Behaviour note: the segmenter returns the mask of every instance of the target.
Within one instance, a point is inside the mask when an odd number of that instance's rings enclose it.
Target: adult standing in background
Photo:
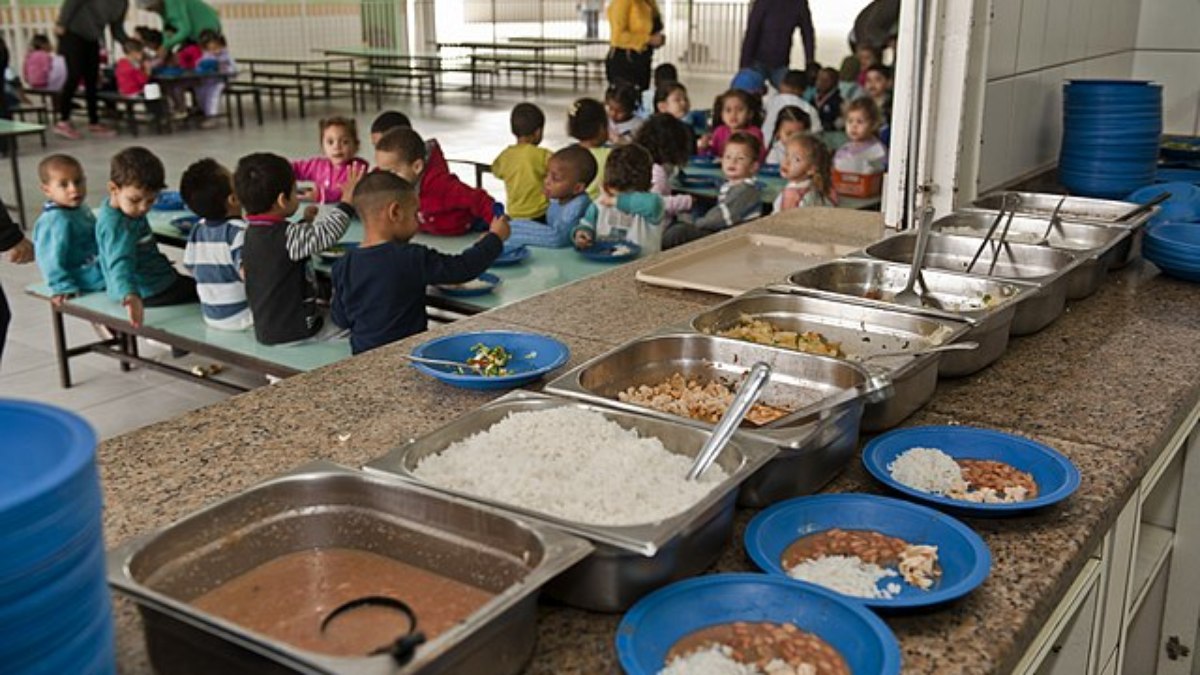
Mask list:
[[[606,61],[606,74],[610,85],[622,81],[635,85],[639,91],[645,91],[650,87],[653,50],[665,45],[664,26],[661,13],[656,0],[613,0],[609,7],[607,15],[609,20],[611,33],[610,42],[611,46]]]
[[[577,9],[581,14],[585,25],[585,38],[592,39],[598,38],[599,32],[599,17],[600,13],[603,8],[603,0],[581,0],[576,3]]]
[[[163,44],[164,48],[169,51],[182,44],[189,42],[199,43],[200,34],[208,30],[217,35],[223,35],[219,15],[216,10],[202,0],[139,0],[139,7],[162,15],[165,28],[166,38]]]
[[[751,8],[743,41],[739,68],[758,71],[778,89],[783,77],[789,69],[794,30],[800,29],[804,48],[806,68],[811,69],[815,66],[815,32],[808,0],[756,0]]]
[[[24,264],[34,261],[34,249],[32,244],[24,235],[20,228],[12,221],[4,204],[0,200],[0,255],[9,262],[16,264]],[[0,357],[2,357],[7,334],[7,330],[11,319],[11,312],[2,287],[0,287]]]
[[[127,38],[123,25],[128,8],[128,0],[64,0],[54,30],[59,39],[59,51],[67,63],[67,76],[59,101],[59,121],[54,128],[56,135],[78,140],[81,136],[70,121],[73,99],[80,80],[84,82],[89,128],[92,136],[112,137],[116,131],[99,123],[97,89],[100,67],[101,42],[106,28],[110,29],[114,42],[123,43]]]

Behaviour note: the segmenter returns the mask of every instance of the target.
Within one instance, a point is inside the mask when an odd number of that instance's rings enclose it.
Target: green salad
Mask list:
[[[510,371],[507,367],[514,356],[501,346],[490,347],[482,343],[478,343],[472,347],[472,355],[465,363],[478,368],[483,377],[496,377],[509,375]]]

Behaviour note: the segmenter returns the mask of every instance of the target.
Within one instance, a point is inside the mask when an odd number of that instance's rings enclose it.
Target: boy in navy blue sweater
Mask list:
[[[334,265],[332,273],[333,290],[332,319],[340,328],[350,329],[352,353],[357,354],[426,330],[425,290],[428,285],[462,283],[472,280],[485,271],[500,254],[510,231],[507,219],[501,216],[492,221],[490,228],[475,244],[459,255],[447,255],[408,241],[418,232],[418,199],[412,184],[389,172],[378,171],[365,176],[353,192],[355,206],[364,225],[364,239],[360,247],[352,250]]]

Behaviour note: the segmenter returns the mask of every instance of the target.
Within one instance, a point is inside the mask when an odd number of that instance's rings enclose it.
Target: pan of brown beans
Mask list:
[[[1030,474],[1020,470],[1006,463],[992,460],[956,459],[962,471],[963,479],[976,489],[990,488],[999,492],[1004,492],[1006,488],[1019,487],[1025,488],[1026,492],[1025,499],[1029,500],[1038,497],[1038,487],[1036,482]]]
[[[897,565],[903,552],[908,545],[907,541],[875,531],[865,530],[844,530],[838,527],[805,536],[795,541],[785,549],[781,557],[781,563],[786,570],[808,560],[814,560],[829,556],[856,556],[865,562],[885,567]]]
[[[757,622],[733,622],[706,627],[681,638],[669,651],[665,662],[669,663],[677,658],[718,645],[728,646],[732,651],[731,658],[741,663],[754,664],[762,670],[773,660],[778,659],[795,668],[805,664],[815,667],[817,675],[850,675],[849,667],[838,650],[824,640],[789,623]]]

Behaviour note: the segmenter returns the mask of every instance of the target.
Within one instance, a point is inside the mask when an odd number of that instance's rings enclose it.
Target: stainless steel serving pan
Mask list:
[[[315,462],[225,499],[164,528],[121,545],[108,554],[109,585],[136,601],[143,617],[151,662],[158,672],[177,674],[302,672],[365,675],[411,673],[515,674],[521,671],[531,655],[536,641],[536,601],[539,588],[589,554],[593,547],[584,540],[434,491],[324,462]],[[465,621],[418,648],[411,662],[399,668],[389,656],[335,657],[302,650],[197,609],[188,602],[232,578],[281,555],[319,547],[343,547],[370,551],[498,593],[495,597]]]
[[[737,340],[687,332],[656,334],[631,341],[568,372],[548,384],[545,391],[631,412],[667,419],[710,430],[716,425],[655,410],[638,404],[618,400],[618,395],[632,386],[656,385],[676,374],[706,382],[722,380],[734,386],[755,362],[764,362],[772,366],[770,379],[760,401],[794,410],[792,414],[758,428],[743,426],[737,436],[779,448],[779,454],[743,483],[738,503],[757,509],[787,498],[810,494],[832,479],[854,455],[865,400],[875,396],[877,386],[865,369],[847,361],[747,343]]]
[[[925,316],[825,298],[759,290],[732,299],[691,319],[690,328],[702,333],[715,334],[734,326],[744,317],[763,319],[778,329],[794,331],[817,331],[831,341],[839,342],[848,359],[914,350],[955,341],[969,330],[970,324],[962,321]],[[880,374],[892,383],[891,395],[881,400],[867,403],[861,427],[867,431],[878,431],[894,426],[925,404],[934,394],[942,353],[915,356],[902,355],[892,358],[874,359],[866,366],[869,372]]]
[[[658,437],[669,451],[694,458],[709,435],[705,430],[664,419],[630,413],[563,398],[529,392],[514,392],[461,416],[444,427],[368,463],[364,469],[424,485],[431,489],[488,505],[587,538],[595,544],[595,552],[547,585],[546,594],[567,604],[596,611],[613,612],[624,610],[645,594],[672,581],[700,573],[717,559],[732,535],[733,515],[739,486],[775,454],[775,448],[735,437],[716,461],[729,476],[687,511],[661,521],[629,526],[605,526],[569,520],[423,482],[414,472],[424,457],[440,453],[453,443],[486,430],[512,413],[570,407],[597,412],[627,429],[635,429],[642,437]]]

